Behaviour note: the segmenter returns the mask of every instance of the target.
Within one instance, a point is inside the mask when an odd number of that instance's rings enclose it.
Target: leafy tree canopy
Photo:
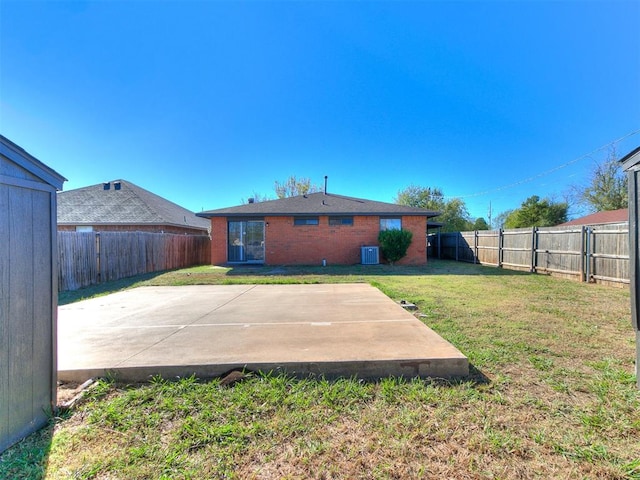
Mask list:
[[[489,230],[490,228],[489,224],[487,222],[484,218],[480,217],[475,220],[475,221],[473,225],[473,230]]]
[[[495,225],[495,228],[505,228],[505,223],[507,219],[514,211],[512,208],[511,210],[507,210],[497,215],[492,223]]]
[[[538,196],[531,196],[522,203],[521,207],[512,211],[506,217],[504,224],[504,228],[518,228],[538,226],[539,227],[554,226],[567,221],[568,204],[565,202],[556,203],[548,199],[542,199]]]
[[[440,216],[435,218],[437,222],[443,223],[442,232],[455,232],[472,230],[474,225],[470,218],[466,205],[463,200],[457,198],[449,199],[445,199],[443,192],[440,188],[423,187],[411,185],[398,192],[395,203],[410,206],[441,212]]]

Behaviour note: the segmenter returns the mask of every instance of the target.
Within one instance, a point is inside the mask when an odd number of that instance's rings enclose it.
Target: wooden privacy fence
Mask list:
[[[432,249],[431,254],[441,258],[535,272],[555,274],[576,279],[580,281],[626,283],[630,283],[629,262],[629,235],[628,222],[616,224],[571,227],[538,227],[519,229],[429,234],[429,243]]]
[[[163,233],[133,232],[70,232],[58,231],[58,279],[59,291],[73,290],[95,284],[147,273],[210,263],[211,244],[208,236],[183,235]]]

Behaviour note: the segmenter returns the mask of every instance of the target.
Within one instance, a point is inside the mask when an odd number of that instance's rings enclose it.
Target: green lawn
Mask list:
[[[458,381],[388,378],[375,383],[348,379],[335,381],[294,379],[283,376],[254,375],[228,388],[218,382],[189,379],[171,383],[158,379],[146,385],[120,385],[101,380],[84,403],[4,454],[0,460],[0,478],[94,478],[98,479],[187,478],[287,479],[378,478],[501,479],[640,479],[640,394],[634,384],[635,335],[631,326],[628,288],[613,288],[454,262],[433,261],[425,268],[374,266],[293,268],[247,267],[230,269],[200,267],[155,275],[61,295],[61,303],[138,285],[181,285],[192,284],[370,282],[394,299],[416,303],[419,318],[470,357],[473,377]]]

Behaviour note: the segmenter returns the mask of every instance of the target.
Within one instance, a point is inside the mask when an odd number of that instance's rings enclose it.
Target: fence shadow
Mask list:
[[[521,271],[504,269],[492,266],[486,266],[478,264],[458,262],[451,260],[429,259],[427,266],[410,266],[381,264],[375,265],[343,265],[315,266],[282,265],[278,266],[256,265],[231,265],[225,275],[233,277],[251,276],[266,277],[329,276],[360,277],[383,276],[413,276],[436,275],[472,275],[499,276],[530,275],[530,273]]]
[[[56,419],[51,419],[48,424],[41,429],[29,435],[0,454],[0,477],[8,479],[11,478],[27,478],[37,480],[46,479],[48,461],[53,440]]]
[[[58,305],[64,305],[96,296],[105,295],[129,288],[134,288],[141,282],[150,280],[167,272],[165,271],[154,272],[102,283],[74,290],[60,292],[58,295]]]

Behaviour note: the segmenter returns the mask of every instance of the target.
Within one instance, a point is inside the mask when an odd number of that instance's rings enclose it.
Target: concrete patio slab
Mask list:
[[[322,284],[318,285],[238,285],[214,286],[142,287],[59,307],[58,320],[58,380],[82,382],[92,377],[111,375],[121,381],[145,381],[155,375],[170,378],[187,376],[214,377],[238,368],[267,372],[279,371],[298,376],[319,375],[338,377],[378,378],[387,376],[458,377],[469,375],[468,360],[462,353],[377,289],[367,284]]]

